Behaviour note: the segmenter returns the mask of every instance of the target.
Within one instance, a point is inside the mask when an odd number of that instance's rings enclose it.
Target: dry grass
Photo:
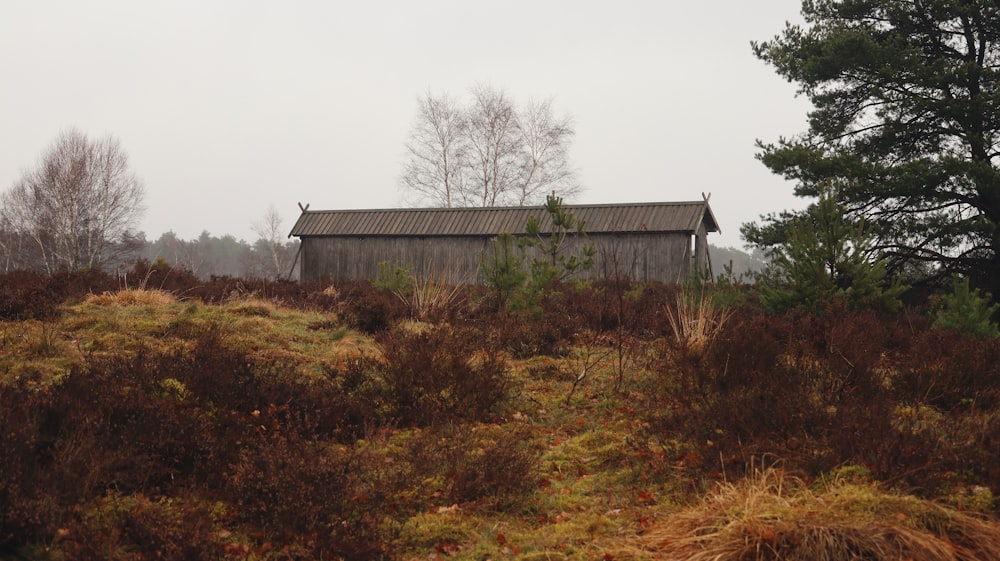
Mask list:
[[[222,307],[226,310],[241,316],[252,317],[271,317],[280,310],[280,304],[270,300],[247,296],[231,297]]]
[[[769,560],[810,561],[870,560],[951,561],[983,561],[1000,559],[1000,524],[912,497],[887,493],[870,484],[858,484],[839,481],[827,482],[814,489],[778,470],[762,470],[744,482],[722,484],[699,505],[666,518],[641,538],[642,546],[635,556],[658,560],[725,561]]]
[[[685,289],[677,295],[677,301],[675,309],[667,306],[666,313],[670,326],[676,338],[694,348],[700,348],[717,337],[732,314],[731,310],[721,308],[712,302],[710,291],[705,286],[697,289]]]
[[[261,360],[295,364],[304,377],[321,377],[327,365],[337,364],[356,356],[377,353],[377,347],[371,338],[352,331],[332,314],[284,308],[274,301],[249,297],[218,304],[203,304],[196,300],[181,302],[168,292],[159,290],[123,289],[118,291],[88,296],[83,303],[64,307],[62,318],[52,322],[0,322],[0,383],[9,378],[29,376],[43,385],[91,355],[131,354],[139,349],[155,352],[183,352],[207,330],[217,331],[233,348],[250,349],[251,354]]]
[[[87,297],[84,303],[102,306],[167,306],[177,302],[176,297],[168,292],[156,289],[124,289],[113,292],[105,292],[99,295],[91,295]]]
[[[408,294],[397,291],[396,295],[409,306],[412,316],[419,320],[427,320],[433,318],[435,314],[444,312],[453,307],[460,301],[465,289],[465,281],[452,282],[448,280],[452,278],[450,266],[443,273],[437,274],[432,272],[419,276],[413,276],[411,289]]]

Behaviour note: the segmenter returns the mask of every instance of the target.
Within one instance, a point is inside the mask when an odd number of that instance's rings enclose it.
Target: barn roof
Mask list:
[[[525,224],[530,216],[539,220],[542,232],[548,231],[551,223],[543,206],[524,207],[418,208],[367,210],[343,210],[303,211],[288,237],[360,236],[490,236],[505,232],[517,235],[525,233]],[[711,209],[706,201],[692,202],[665,202],[589,205],[564,205],[565,209],[584,222],[584,230],[588,233],[686,232],[693,233],[703,222],[708,232],[718,232],[719,228]]]

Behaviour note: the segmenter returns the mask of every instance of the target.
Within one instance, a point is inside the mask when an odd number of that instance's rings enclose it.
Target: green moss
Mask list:
[[[452,512],[440,513],[423,513],[412,517],[404,523],[399,532],[398,545],[405,550],[415,550],[435,548],[445,544],[461,544],[468,543],[476,531],[478,522],[476,518]]]
[[[563,553],[548,551],[543,551],[541,552],[531,552],[520,555],[515,558],[518,561],[563,561],[569,558]]]
[[[170,399],[179,402],[183,402],[187,397],[189,392],[183,383],[173,378],[166,378],[160,381],[160,385],[162,389],[162,397]]]

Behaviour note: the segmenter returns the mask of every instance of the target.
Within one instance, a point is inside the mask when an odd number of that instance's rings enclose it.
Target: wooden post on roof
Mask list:
[[[288,273],[286,280],[291,280],[295,268],[302,252],[302,241],[300,237],[300,243]],[[297,202],[298,206],[303,214],[307,211],[309,207],[308,203],[303,206],[301,202]],[[288,237],[292,237],[290,233]]]
[[[705,276],[706,271],[708,274],[707,282],[712,282],[714,279],[710,259],[707,238],[707,230],[704,225],[704,214],[707,210],[711,193],[702,193],[705,209],[702,214],[703,220],[699,223],[695,232],[695,273],[701,277],[702,281],[706,281]]]

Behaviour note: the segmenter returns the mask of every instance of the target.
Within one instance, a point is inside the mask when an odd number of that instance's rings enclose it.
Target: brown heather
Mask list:
[[[551,287],[534,311],[497,311],[485,292],[473,285],[415,304],[363,282],[293,283],[223,278],[204,281],[161,265],[140,264],[123,278],[92,272],[47,276],[21,272],[0,275],[0,557],[76,559],[606,559],[999,559],[996,493],[1000,492],[1000,342],[935,330],[922,309],[884,315],[831,305],[821,314],[768,314],[755,305],[751,287],[738,296],[742,304],[709,309],[705,300],[678,299],[678,287],[606,281]],[[782,469],[761,470],[762,457]]]

